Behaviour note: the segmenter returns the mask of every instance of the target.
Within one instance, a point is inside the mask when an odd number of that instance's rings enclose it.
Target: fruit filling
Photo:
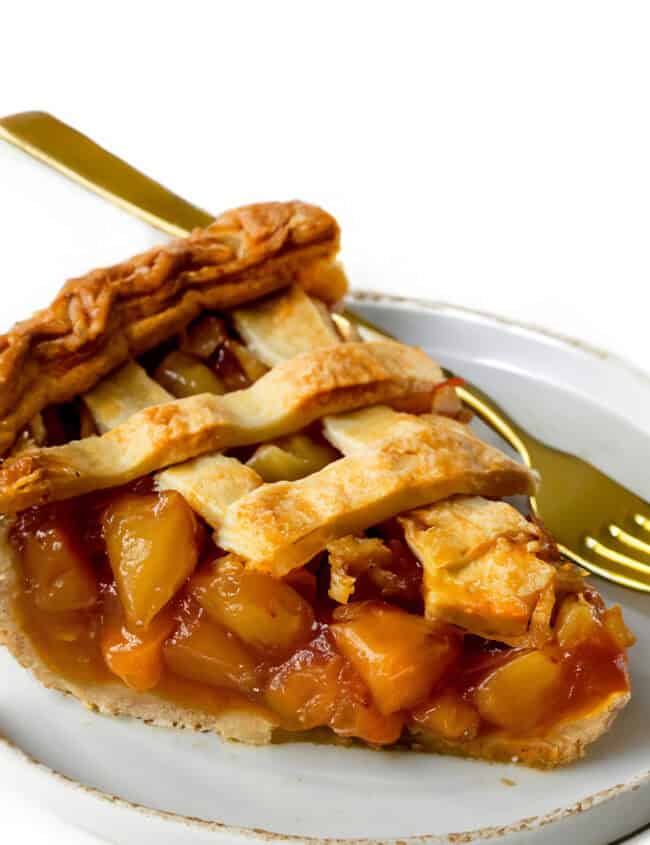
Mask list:
[[[377,746],[396,742],[408,727],[442,740],[468,740],[499,729],[515,735],[535,733],[564,718],[584,711],[607,696],[628,687],[625,650],[632,643],[618,608],[605,609],[598,597],[589,592],[558,594],[551,639],[541,648],[517,648],[469,634],[454,625],[426,620],[416,594],[423,572],[393,522],[378,527],[368,547],[372,563],[356,581],[345,605],[330,597],[331,565],[326,552],[283,580],[247,569],[243,561],[214,547],[200,521],[178,493],[156,492],[148,482],[140,484],[22,512],[13,529],[13,543],[19,552],[26,589],[19,600],[24,625],[45,660],[67,678],[122,683],[134,689],[173,698],[181,690],[185,698],[219,706],[220,696],[235,695],[269,710],[282,728],[297,732],[326,726],[342,737],[357,737]],[[380,536],[387,539],[388,554],[371,557]]]

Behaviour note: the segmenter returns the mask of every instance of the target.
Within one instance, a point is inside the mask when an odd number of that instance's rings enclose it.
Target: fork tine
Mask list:
[[[650,544],[629,533],[615,524],[611,524],[608,528],[609,532],[613,538],[617,540],[622,544],[641,552],[646,555],[650,555]]]
[[[650,575],[650,564],[643,562],[617,551],[606,545],[600,542],[590,535],[585,538],[585,543],[588,549],[610,561],[617,563],[624,567],[628,568],[646,575]]]
[[[559,549],[564,555],[593,574],[597,575],[608,581],[643,592],[650,593],[650,574],[646,575],[644,571],[640,571],[640,578],[635,577],[630,574],[627,565],[623,566],[616,561],[610,561],[604,567],[592,549],[583,554],[579,554],[572,549],[560,545]]]
[[[640,513],[636,513],[634,516],[634,522],[640,527],[644,529],[650,533],[650,518]]]

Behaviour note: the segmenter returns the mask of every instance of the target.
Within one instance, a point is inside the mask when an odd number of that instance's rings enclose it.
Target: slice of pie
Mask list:
[[[316,728],[376,746],[395,744],[470,756],[548,766],[570,762],[606,730],[630,696],[626,650],[633,642],[617,606],[608,609],[581,570],[562,560],[546,530],[501,499],[534,491],[534,475],[473,433],[452,385],[423,350],[380,337],[364,340],[331,310],[347,289],[344,272],[336,260],[340,232],[335,221],[322,210],[296,202],[252,206],[227,213],[202,232],[68,283],[50,307],[0,337],[0,640],[46,685],[67,692],[101,712],[134,716],[156,724],[215,731],[228,738],[259,744]]]

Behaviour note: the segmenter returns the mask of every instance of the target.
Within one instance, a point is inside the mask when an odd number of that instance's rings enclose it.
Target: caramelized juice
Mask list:
[[[243,563],[212,548],[182,506],[146,482],[24,512],[15,522],[11,539],[18,553],[23,587],[14,607],[23,629],[48,667],[71,682],[124,684],[215,715],[234,704],[270,718],[286,730],[301,731],[321,727],[377,745],[396,743],[406,724],[413,723],[445,738],[463,741],[494,730],[531,734],[544,732],[557,721],[587,713],[611,695],[629,688],[625,649],[632,642],[616,607],[606,611],[594,594],[564,601],[557,614],[557,639],[540,650],[514,649],[423,620],[420,595],[421,568],[404,545],[393,523],[380,529],[392,553],[392,564],[364,580],[348,606],[337,606],[327,595],[328,573],[324,556],[283,581],[247,571]],[[137,556],[153,573],[120,570],[122,547],[137,544],[140,527],[142,544],[153,552]],[[156,588],[156,573],[166,573],[162,591]]]

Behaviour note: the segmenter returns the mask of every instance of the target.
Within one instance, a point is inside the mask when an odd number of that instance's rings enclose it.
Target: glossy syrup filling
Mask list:
[[[367,533],[382,539],[391,554],[359,575],[348,604],[341,605],[329,598],[330,568],[326,552],[282,580],[246,569],[241,561],[215,547],[209,530],[177,492],[156,492],[152,478],[134,484],[23,512],[14,523],[11,540],[17,551],[23,585],[15,604],[20,623],[46,665],[68,681],[98,684],[117,682],[208,713],[219,713],[235,704],[272,715],[280,727],[292,732],[327,727],[340,736],[358,738],[378,746],[394,743],[411,727],[439,739],[461,743],[500,729],[514,735],[541,734],[563,719],[590,712],[613,693],[627,690],[626,648],[632,642],[617,607],[606,610],[596,593],[558,595],[553,621],[553,638],[541,649],[517,649],[467,634],[452,625],[429,622],[423,618],[422,571],[394,520]],[[149,354],[142,361],[148,372],[174,396],[227,392],[247,386],[267,371],[217,315],[205,315],[180,337]],[[317,470],[338,456],[315,427],[292,438],[236,452],[268,482],[298,478]],[[80,401],[47,410],[17,444],[53,445],[94,433],[93,419]],[[436,394],[439,413],[459,413],[452,386]]]
[[[272,712],[282,728],[296,732],[326,725],[341,736],[356,737],[377,745],[397,742],[406,726],[417,726],[436,737],[463,741],[500,728],[514,734],[541,732],[568,715],[588,712],[612,693],[628,689],[625,652],[629,637],[616,607],[606,611],[595,594],[559,596],[554,639],[542,649],[515,649],[424,620],[420,595],[421,569],[391,522],[374,530],[389,544],[393,560],[380,571],[370,570],[359,579],[349,604],[338,605],[328,597],[329,567],[325,553],[282,580],[246,569],[239,560],[215,548],[206,529],[177,492],[156,492],[148,479],[131,486],[23,512],[14,525],[12,539],[19,554],[24,585],[17,607],[23,626],[41,656],[54,671],[71,681],[99,683],[116,682],[215,713],[237,701]]]

